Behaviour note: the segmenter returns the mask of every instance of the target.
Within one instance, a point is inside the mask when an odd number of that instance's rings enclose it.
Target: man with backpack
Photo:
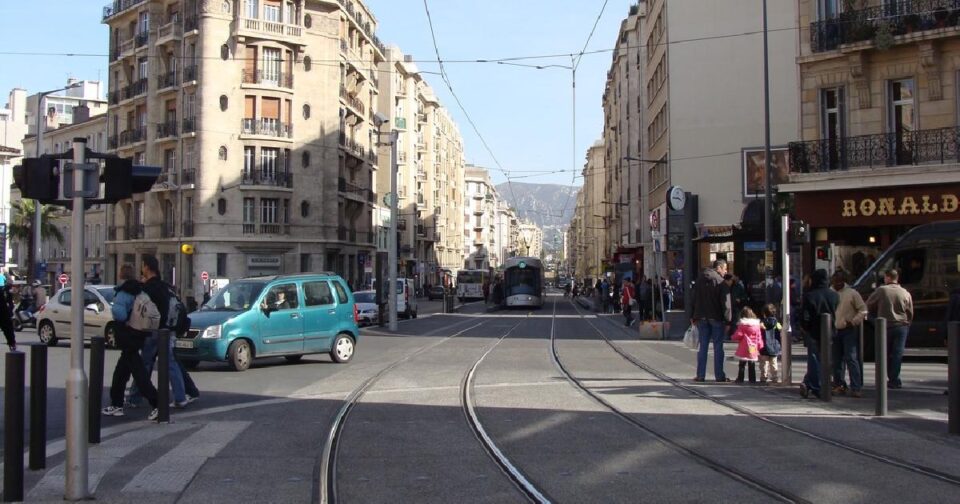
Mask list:
[[[150,380],[139,352],[149,334],[146,330],[159,324],[159,314],[153,306],[152,314],[149,305],[149,298],[142,295],[142,285],[135,279],[133,266],[125,263],[120,270],[120,279],[123,283],[115,288],[116,294],[111,308],[113,317],[118,324],[116,332],[117,343],[122,352],[114,370],[110,392],[111,405],[103,409],[102,413],[107,416],[124,416],[124,393],[128,379],[132,376],[137,387],[147,399],[152,408],[147,420],[156,420],[158,416],[157,401],[157,391]]]

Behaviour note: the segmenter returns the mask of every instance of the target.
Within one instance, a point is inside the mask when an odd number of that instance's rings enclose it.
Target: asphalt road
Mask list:
[[[257,360],[250,370],[238,374],[219,364],[204,364],[192,374],[201,391],[201,399],[184,410],[173,410],[169,426],[146,422],[147,409],[129,410],[124,418],[103,418],[103,443],[91,450],[91,485],[97,500],[108,502],[322,502],[325,495],[339,502],[524,502],[533,491],[545,502],[960,502],[960,443],[933,420],[915,423],[870,418],[851,399],[839,398],[831,405],[803,400],[787,390],[719,384],[691,385],[692,354],[679,343],[639,341],[612,320],[585,313],[562,297],[552,295],[542,310],[491,311],[480,303],[467,304],[455,315],[438,314],[440,304],[421,301],[419,319],[401,322],[396,335],[376,327],[364,328],[352,363],[334,365],[327,356],[308,356],[296,364],[280,359]],[[70,350],[63,344],[50,350],[48,470],[26,473],[27,501],[58,501],[62,495],[64,382]],[[331,456],[325,453],[334,420],[349,402]],[[107,351],[107,385],[118,352]],[[649,367],[643,369],[617,353],[616,349]],[[22,344],[36,338],[27,331],[19,336]],[[735,363],[727,362],[727,374],[735,373]],[[916,376],[931,373],[927,363]]]

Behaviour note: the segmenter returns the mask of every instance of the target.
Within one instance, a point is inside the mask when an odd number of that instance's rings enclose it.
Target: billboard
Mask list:
[[[742,149],[743,182],[743,191],[744,197],[754,197],[763,196],[765,191],[765,149],[761,148]],[[771,148],[771,160],[772,180],[774,187],[782,183],[788,182],[789,172],[789,153],[787,148],[783,147]]]

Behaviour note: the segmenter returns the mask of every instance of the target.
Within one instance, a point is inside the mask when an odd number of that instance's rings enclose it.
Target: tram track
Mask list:
[[[886,455],[797,427],[728,400],[714,396],[667,375],[658,369],[634,356],[615,343],[587,317],[583,318],[608,346],[624,360],[654,377],[658,380],[685,391],[699,398],[704,399],[742,415],[824,444],[894,467],[927,477],[955,486],[960,486],[960,478],[926,466],[910,462],[890,455]],[[583,316],[579,307],[571,301],[575,311]]]

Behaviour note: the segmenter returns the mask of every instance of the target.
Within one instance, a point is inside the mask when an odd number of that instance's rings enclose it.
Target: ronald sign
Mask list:
[[[843,199],[841,217],[846,218],[882,216],[913,216],[937,214],[952,214],[960,210],[960,199],[954,194],[945,193],[938,195],[921,195],[913,196]]]

